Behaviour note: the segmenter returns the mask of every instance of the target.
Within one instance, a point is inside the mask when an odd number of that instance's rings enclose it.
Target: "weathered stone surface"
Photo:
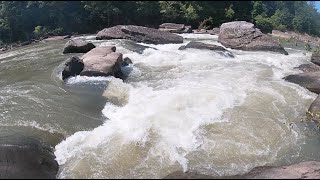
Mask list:
[[[82,59],[84,64],[84,68],[80,75],[87,76],[114,76],[120,78],[122,77],[121,67],[122,61],[123,63],[122,55],[121,53],[113,52],[115,51],[115,47],[109,46],[105,47],[98,47],[93,49],[84,55],[83,55],[81,59]]]
[[[130,25],[124,26],[126,25],[119,25],[110,28],[106,28],[98,32],[96,39],[100,40],[103,39],[130,39],[134,41],[148,43],[157,44],[178,43],[182,43],[184,39],[180,36],[167,32],[161,31],[156,29],[139,26]]]
[[[212,44],[208,44],[200,42],[198,42],[192,41],[187,44],[187,45],[179,47],[179,50],[183,50],[187,48],[202,49],[204,49],[223,52],[227,52],[227,56],[232,57],[234,57],[234,55],[223,47],[221,46],[216,45]]]
[[[274,167],[268,166],[255,168],[248,173],[243,175],[227,176],[212,176],[200,174],[193,172],[189,172],[185,173],[181,172],[175,172],[163,178],[166,179],[316,179],[320,178],[320,162],[314,161],[303,162],[287,166]]]
[[[65,67],[62,73],[62,79],[64,80],[72,76],[74,76],[79,75],[82,70],[83,70],[84,66],[84,64],[82,60],[77,57],[72,57],[65,63]]]
[[[220,31],[218,39],[219,42],[226,47],[243,50],[250,51],[269,51],[278,52],[283,54],[288,55],[288,54],[280,44],[276,41],[272,39],[272,37],[262,33],[258,28],[254,28],[254,24],[243,21],[235,21],[233,22],[223,23],[220,27]]]
[[[312,63],[308,64],[303,64],[297,67],[294,68],[297,69],[298,69],[304,72],[313,72],[320,71],[320,66],[316,65]]]
[[[184,24],[169,23],[164,23],[160,25],[159,28],[170,29],[177,29],[175,30],[180,31],[184,30],[185,26]]]
[[[41,143],[38,140],[31,138],[16,136],[6,136],[0,138],[0,179],[55,179],[59,168],[58,164],[55,160],[55,157],[52,149]]]
[[[89,51],[94,48],[95,48],[95,45],[92,44],[80,39],[75,39],[77,40],[69,40],[65,45],[63,51],[64,54],[69,53],[85,53]]]
[[[285,80],[293,83],[298,84],[303,87],[307,88],[310,91],[319,94],[320,92],[320,72],[305,72],[307,73],[296,74],[287,76],[284,78]]]

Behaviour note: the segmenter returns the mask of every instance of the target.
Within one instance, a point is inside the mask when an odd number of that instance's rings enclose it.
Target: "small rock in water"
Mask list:
[[[82,60],[77,57],[72,57],[64,64],[66,65],[62,73],[62,79],[64,80],[72,76],[74,76],[79,75],[82,70],[84,69],[84,64]]]
[[[126,57],[123,59],[122,66],[128,66],[128,65],[133,63],[131,59],[127,57]]]

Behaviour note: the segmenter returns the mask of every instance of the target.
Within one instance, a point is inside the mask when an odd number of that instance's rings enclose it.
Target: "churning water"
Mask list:
[[[111,77],[72,77],[64,85],[61,80],[61,71],[64,61],[72,55],[65,56],[60,53],[65,41],[34,45],[5,53],[0,55],[0,99],[0,127],[26,128],[23,132],[34,132],[34,128],[45,132],[39,134],[59,134],[66,139],[55,146],[55,154],[60,167],[58,178],[161,178],[175,171],[193,170],[207,175],[231,175],[245,173],[257,166],[266,165],[281,165],[308,160],[320,160],[320,153],[317,152],[320,147],[319,134],[314,124],[305,122],[305,112],[317,95],[301,87],[283,80],[283,76],[301,72],[293,68],[310,60],[310,54],[305,54],[303,50],[287,49],[289,56],[270,52],[251,52],[228,49],[236,56],[232,58],[212,51],[192,49],[178,50],[181,45],[185,45],[191,40],[220,45],[217,41],[217,35],[184,34],[185,42],[181,44],[154,45],[138,43],[150,47],[139,53],[134,52],[136,48],[117,40],[102,41],[92,40],[94,36],[82,37],[100,46],[117,45],[117,51],[135,62],[124,70],[130,72],[129,78],[125,81]],[[44,136],[46,141],[53,141],[51,136]]]

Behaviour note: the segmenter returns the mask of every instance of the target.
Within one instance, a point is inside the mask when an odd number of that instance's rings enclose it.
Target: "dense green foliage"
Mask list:
[[[320,35],[320,16],[312,2],[304,1],[0,1],[0,40],[5,43],[27,40],[44,36],[49,33],[57,35],[71,33],[94,33],[104,28],[120,24],[129,24],[140,25],[157,28],[160,23],[167,22],[184,23],[192,26],[197,29],[200,25],[212,28],[220,25],[225,22],[237,20],[242,20],[254,23],[264,32],[269,32],[273,29],[282,30],[293,30],[299,32],[303,32],[314,35]]]

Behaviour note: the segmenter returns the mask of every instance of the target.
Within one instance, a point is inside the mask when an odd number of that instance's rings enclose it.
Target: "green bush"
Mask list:
[[[272,24],[270,18],[264,17],[263,17],[260,15],[257,16],[253,19],[255,19],[255,23],[256,25],[262,32],[267,33],[271,33],[273,28],[272,29]]]

